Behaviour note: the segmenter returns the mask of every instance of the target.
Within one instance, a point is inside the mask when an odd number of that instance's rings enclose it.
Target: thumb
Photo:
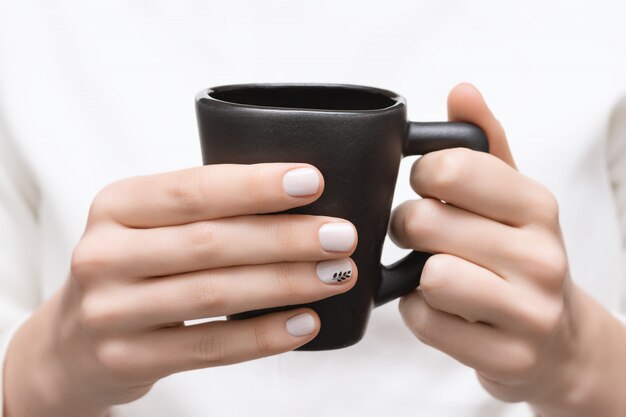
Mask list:
[[[448,116],[450,121],[468,122],[479,126],[486,134],[489,144],[490,153],[502,160],[514,168],[516,168],[506,137],[504,130],[500,123],[494,116],[488,107],[478,89],[471,84],[467,83],[461,83],[454,87],[451,91],[448,97]]]

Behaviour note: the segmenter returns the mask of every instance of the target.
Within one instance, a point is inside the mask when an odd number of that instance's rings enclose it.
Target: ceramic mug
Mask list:
[[[354,224],[358,233],[358,244],[352,257],[360,273],[356,285],[348,292],[305,305],[280,307],[240,313],[227,317],[233,319],[253,317],[261,314],[304,306],[312,308],[320,317],[321,329],[317,337],[297,350],[324,350],[346,347],[356,343],[363,337],[372,309],[413,290],[419,285],[420,275],[429,254],[415,251],[390,266],[383,266],[380,261],[385,236],[387,232],[394,190],[401,158],[408,155],[422,155],[429,152],[456,147],[487,151],[488,145],[484,132],[474,125],[456,122],[412,122],[407,120],[406,100],[402,96],[387,90],[363,86],[336,84],[241,84],[208,88],[197,94],[195,103],[204,164],[282,162],[304,162],[316,166],[324,176],[325,188],[320,198],[311,204],[280,212],[331,216],[346,219]]]

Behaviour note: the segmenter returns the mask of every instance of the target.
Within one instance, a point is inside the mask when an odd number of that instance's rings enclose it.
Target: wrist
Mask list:
[[[98,397],[88,394],[86,385],[74,377],[82,366],[78,360],[68,361],[71,350],[71,344],[59,344],[67,335],[66,323],[59,314],[63,308],[60,301],[63,295],[58,293],[43,305],[26,321],[17,329],[8,347],[5,360],[4,381],[5,417],[55,416],[72,417],[104,417],[108,410],[107,406],[94,399]]]
[[[624,383],[626,376],[626,334],[626,327],[621,323],[608,311],[577,286],[573,286],[572,293],[573,318],[568,329],[571,333],[572,348],[564,354],[565,359],[559,370],[554,373],[554,378],[549,378],[549,385],[542,396],[528,402],[539,417],[573,417],[595,415],[601,415],[605,417],[623,416],[626,405],[624,401]]]

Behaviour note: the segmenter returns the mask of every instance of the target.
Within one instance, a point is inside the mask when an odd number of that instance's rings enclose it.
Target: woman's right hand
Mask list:
[[[75,248],[67,283],[20,327],[13,338],[7,354],[5,372],[5,409],[7,417],[45,416],[103,416],[111,405],[132,401],[146,394],[156,381],[172,373],[241,362],[291,350],[313,339],[319,331],[319,318],[311,309],[296,309],[243,320],[217,320],[186,326],[185,321],[226,315],[255,309],[311,302],[348,291],[356,283],[356,266],[349,257],[358,243],[354,225],[342,219],[321,216],[286,214],[259,215],[308,204],[320,197],[325,182],[317,169],[305,164],[275,163],[248,165],[215,165],[122,180],[104,188],[93,201],[84,235]],[[352,268],[352,278],[342,283],[332,280],[333,272]]]

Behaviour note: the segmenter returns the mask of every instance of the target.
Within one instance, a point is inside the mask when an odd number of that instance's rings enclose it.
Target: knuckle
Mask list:
[[[567,258],[564,251],[559,247],[558,249],[554,249],[549,256],[550,260],[549,267],[547,270],[548,275],[553,278],[552,282],[558,285],[559,289],[566,282],[566,278],[569,274],[569,267]]]
[[[99,327],[99,324],[101,319],[99,303],[92,301],[96,297],[92,296],[87,296],[82,298],[79,309],[79,316],[80,320],[84,327],[91,333],[93,333],[93,330]]]
[[[207,182],[210,181],[209,176],[201,170],[190,170],[184,181],[178,181],[170,183],[165,191],[165,195],[180,209],[186,214],[190,215],[194,215],[203,210],[207,203],[204,191],[208,189]]]
[[[555,195],[542,185],[539,184],[540,190],[536,195],[532,206],[537,207],[537,216],[540,221],[549,225],[554,226],[559,224],[559,205],[558,200]]]
[[[300,239],[298,239],[300,225],[297,219],[292,215],[285,215],[277,218],[274,227],[274,236],[278,251],[281,253],[291,253],[299,249],[299,243]]]
[[[110,262],[109,256],[103,249],[104,245],[94,243],[94,238],[83,237],[76,246],[72,253],[70,264],[70,271],[71,275],[80,288],[84,288],[96,276],[106,269]]]
[[[564,313],[564,303],[562,299],[560,300],[552,300],[546,303],[542,303],[538,309],[537,306],[526,308],[526,321],[533,332],[545,338],[554,333],[562,320]]]
[[[107,185],[97,192],[91,203],[88,214],[88,221],[89,223],[109,216],[111,212],[111,205],[114,200],[115,202],[115,195],[118,194],[118,185],[121,180]]]
[[[538,243],[539,239],[534,239],[534,246],[523,255],[523,264],[527,269],[528,273],[538,282],[544,286],[551,289],[560,290],[565,283],[569,272],[568,260],[564,250],[560,244],[552,243]]]
[[[419,238],[425,238],[433,234],[436,229],[436,219],[439,208],[439,203],[435,199],[425,198],[414,202],[410,205],[404,218],[403,227],[404,236]]]
[[[76,283],[83,289],[85,281],[87,281],[87,277],[91,275],[93,256],[81,239],[74,249],[71,256],[70,267],[70,273]]]
[[[279,350],[279,347],[277,342],[277,338],[272,334],[270,326],[260,324],[254,327],[254,343],[256,351],[263,356],[268,356],[273,354]]]
[[[117,314],[109,301],[97,294],[89,294],[83,297],[82,297],[79,308],[79,315],[80,321],[87,332],[92,335],[98,335],[103,333],[117,318]]]
[[[524,343],[517,343],[512,348],[509,359],[506,366],[504,366],[505,372],[504,378],[508,380],[507,382],[514,383],[526,381],[532,378],[539,368],[540,364],[540,359],[538,351],[535,348]]]
[[[275,276],[278,292],[285,295],[285,297],[291,300],[298,300],[306,296],[307,292],[304,286],[299,283],[304,281],[293,278],[301,275],[294,264],[289,262],[282,262],[275,265]]]
[[[224,359],[223,338],[217,334],[212,333],[204,335],[198,339],[193,347],[193,350],[198,361],[202,366],[208,367],[220,365]]]
[[[111,339],[100,342],[96,347],[95,356],[97,362],[109,379],[118,380],[127,380],[132,377],[136,377],[133,364],[134,358],[130,348],[123,340]]]
[[[190,255],[194,255],[200,260],[206,260],[207,256],[216,252],[220,246],[219,237],[219,229],[216,224],[216,222],[210,221],[201,221],[189,225],[185,227],[182,238],[182,245]]]
[[[215,314],[221,314],[228,309],[229,305],[225,290],[226,284],[223,276],[217,273],[209,272],[208,276],[204,276],[200,279],[197,279],[191,289],[190,300],[193,305],[197,306],[199,313],[212,315]]]
[[[261,202],[267,199],[269,193],[268,190],[268,185],[272,185],[276,182],[273,177],[274,171],[270,169],[264,164],[257,164],[252,166],[245,182],[244,189],[249,200],[253,202]]]
[[[470,155],[468,150],[463,148],[455,148],[439,152],[433,155],[431,171],[432,185],[435,189],[454,189],[461,185],[466,174],[469,163],[469,159]]]

